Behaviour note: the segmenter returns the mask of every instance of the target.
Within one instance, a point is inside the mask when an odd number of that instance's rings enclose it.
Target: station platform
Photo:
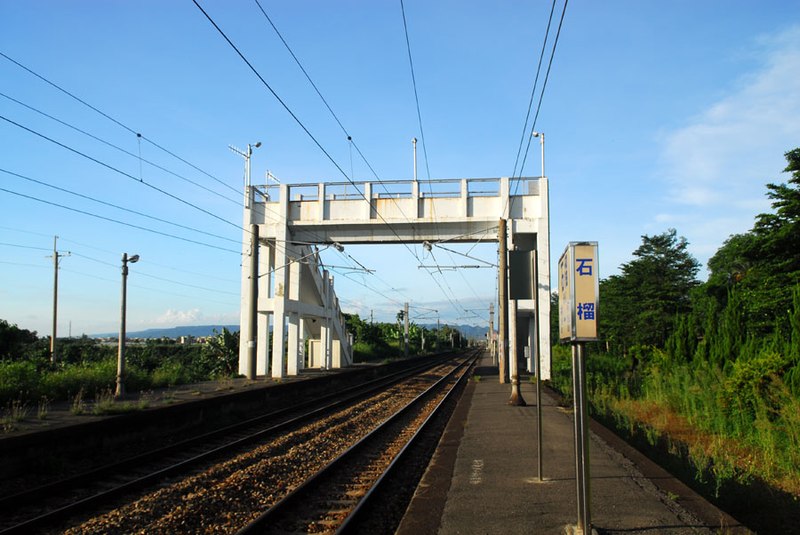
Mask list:
[[[511,391],[511,384],[499,384],[497,367],[484,355],[461,399],[424,477],[397,532],[402,535],[437,534],[544,534],[573,532],[578,519],[574,447],[574,427],[571,408],[559,407],[554,396],[542,388],[543,477],[540,482],[537,466],[535,384],[525,381],[520,389],[528,406],[512,407],[507,404]],[[664,534],[751,533],[733,518],[715,507],[597,423],[592,421],[590,447],[590,509],[593,532],[600,534]]]

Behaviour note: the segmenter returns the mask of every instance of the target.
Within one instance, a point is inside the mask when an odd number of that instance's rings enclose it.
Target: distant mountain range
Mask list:
[[[197,325],[195,326],[183,326],[167,328],[156,328],[133,332],[127,332],[127,338],[167,338],[174,339],[184,336],[201,337],[214,336],[214,331],[221,332],[223,327],[231,331],[239,331],[240,325]],[[482,327],[471,325],[449,325],[459,330],[466,338],[473,339],[483,339],[488,331],[488,327]],[[117,338],[119,333],[110,333],[93,335],[94,338]],[[432,329],[436,329],[436,324],[423,324],[425,328]]]
[[[166,338],[175,339],[184,336],[201,337],[214,336],[214,330],[221,333],[223,327],[231,331],[239,331],[239,325],[197,325],[195,326],[183,326],[167,328],[156,328],[133,332],[129,331],[126,333],[128,338]],[[117,333],[99,334],[93,335],[94,338],[115,338],[119,336],[118,331]]]

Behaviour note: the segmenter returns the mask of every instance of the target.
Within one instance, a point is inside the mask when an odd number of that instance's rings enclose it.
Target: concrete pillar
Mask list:
[[[529,347],[528,364],[527,371],[530,373],[536,373],[536,364],[535,362],[537,353],[538,335],[536,332],[536,319],[535,315],[531,315],[528,319],[529,325],[527,344],[528,349]]]
[[[274,290],[272,282],[275,259],[275,244],[272,242],[266,246],[262,246],[262,254],[259,255],[259,271],[260,275],[259,282],[259,311],[266,309],[265,303],[272,298]],[[264,312],[258,313],[257,325],[258,331],[257,354],[257,375],[269,376],[269,362],[270,346],[269,341],[270,335],[269,324],[271,314]]]
[[[296,376],[300,368],[299,357],[300,353],[299,349],[299,345],[301,338],[299,335],[300,319],[298,313],[293,312],[288,315],[288,341],[287,364],[287,375],[292,376]]]
[[[517,326],[518,322],[517,313],[517,301],[513,299],[509,301],[509,372],[512,389],[510,398],[508,404],[514,406],[525,406],[526,403],[522,396],[520,387],[519,366],[519,343],[517,335]]]
[[[299,331],[300,335],[298,351],[298,372],[306,368],[306,353],[305,351],[306,341],[308,338],[308,331],[305,318],[299,316]]]
[[[372,217],[373,210],[372,209],[372,183],[368,182],[364,182],[364,195],[365,199],[364,210],[362,216],[365,220],[369,221]]]
[[[281,183],[280,215],[284,218],[282,223],[277,225],[275,253],[273,312],[273,336],[271,365],[273,378],[281,378],[285,377],[284,366],[284,349],[286,341],[285,324],[289,285],[289,250],[287,221],[288,223],[288,186]]]
[[[463,217],[468,217],[468,183],[466,179],[461,179],[460,190],[459,216]]]
[[[318,183],[318,217],[319,221],[325,221],[325,205],[326,185],[323,183]]]

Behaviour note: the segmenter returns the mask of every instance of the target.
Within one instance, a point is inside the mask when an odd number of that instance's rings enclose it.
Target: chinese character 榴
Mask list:
[[[592,267],[591,263],[593,259],[591,258],[577,258],[575,262],[578,262],[578,266],[576,270],[580,276],[592,276]]]
[[[579,320],[595,320],[595,303],[578,303],[577,308],[577,315]]]

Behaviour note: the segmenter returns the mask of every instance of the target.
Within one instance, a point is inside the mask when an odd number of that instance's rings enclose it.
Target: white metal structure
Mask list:
[[[511,320],[509,338],[512,354],[524,359],[524,347],[540,343],[542,359],[542,379],[550,378],[550,309],[548,180],[544,177],[511,180],[507,178],[368,182],[249,186],[244,214],[244,229],[257,224],[259,239],[256,355],[258,375],[267,374],[269,360],[272,377],[294,375],[305,365],[313,367],[340,367],[351,363],[351,348],[333,288],[333,278],[319,268],[318,258],[309,244],[329,245],[336,244],[451,242],[497,242],[498,219],[508,219],[508,250],[538,250],[539,336],[535,336],[534,300],[516,301],[516,317]],[[248,341],[253,336],[247,327],[253,298],[250,283],[251,234],[246,229],[243,238],[240,373],[247,371]],[[274,333],[271,354],[281,358],[269,358],[267,349],[270,318]],[[303,355],[306,339],[312,355]],[[528,358],[528,368],[531,372],[533,364]],[[288,351],[283,350],[288,339]]]

